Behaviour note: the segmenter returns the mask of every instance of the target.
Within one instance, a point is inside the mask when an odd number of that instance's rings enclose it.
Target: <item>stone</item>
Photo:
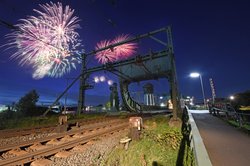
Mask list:
[[[62,151],[57,153],[56,152],[55,157],[62,158],[66,158],[73,154],[74,153],[66,151]]]
[[[53,162],[51,160],[45,159],[40,159],[33,161],[30,166],[48,166],[52,164]]]
[[[127,151],[129,144],[129,143],[131,140],[131,138],[125,137],[126,138],[122,138],[120,141],[120,143],[124,144],[125,151],[126,149]]]

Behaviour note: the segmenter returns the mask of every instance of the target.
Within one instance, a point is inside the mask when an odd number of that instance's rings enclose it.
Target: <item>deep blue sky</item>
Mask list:
[[[94,49],[96,43],[101,40],[114,37],[120,34],[127,34],[136,35],[141,34],[170,25],[172,25],[173,31],[174,45],[178,78],[179,87],[181,94],[194,96],[198,99],[202,99],[200,83],[199,79],[192,79],[188,77],[189,73],[194,71],[201,72],[203,79],[205,92],[207,97],[212,96],[208,79],[213,77],[216,93],[218,97],[226,97],[232,94],[250,89],[250,79],[249,75],[250,69],[250,2],[246,0],[235,0],[183,1],[149,0],[80,0],[68,1],[61,1],[64,5],[68,5],[75,10],[75,16],[78,16],[81,20],[80,24],[82,28],[78,31],[83,41],[84,49],[88,52]],[[80,66],[74,71],[59,79],[53,78],[46,78],[39,80],[32,79],[32,75],[30,69],[18,66],[18,62],[9,59],[14,50],[4,52],[4,48],[0,48],[0,104],[8,103],[17,100],[31,89],[36,89],[40,95],[41,101],[52,100],[62,92],[66,86],[66,77],[76,77],[80,72]],[[22,18],[26,18],[27,15],[34,15],[33,8],[40,9],[38,5],[50,1],[28,0],[0,0],[0,19],[15,24]],[[102,83],[97,85],[94,89],[87,92],[88,96],[87,102],[93,104],[101,103],[108,100],[109,92],[107,84]],[[168,84],[166,80],[153,81],[156,87],[156,93],[168,92]],[[0,26],[0,45],[6,44],[7,40],[3,37],[11,31],[3,26]],[[69,97],[73,102],[77,101],[78,91],[78,83],[69,91]],[[97,65],[92,58],[90,65]],[[140,88],[132,87],[131,89],[141,91]],[[112,20],[115,26],[107,21]],[[113,78],[112,74],[108,74],[108,77]],[[142,50],[147,48],[138,48]],[[101,72],[100,75],[105,73]]]

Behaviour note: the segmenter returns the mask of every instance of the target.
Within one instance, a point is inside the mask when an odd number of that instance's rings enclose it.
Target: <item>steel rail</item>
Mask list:
[[[0,160],[0,166],[2,165],[6,166],[11,165],[17,165],[29,163],[33,161],[38,158],[51,156],[62,150],[67,150],[72,148],[78,145],[83,144],[97,137],[110,133],[114,132],[118,130],[125,129],[127,126],[128,128],[128,122],[125,123],[125,122],[117,126],[107,129],[94,133],[92,133],[84,137],[67,142],[61,144],[57,146],[52,146],[42,150],[40,150],[30,153],[19,156],[4,160]]]
[[[53,129],[57,126],[53,125],[55,126],[51,126],[37,127],[33,128],[19,129],[12,129],[0,130],[0,137],[1,139],[6,138],[14,137],[18,136],[22,136],[31,134],[36,133],[36,134],[41,133],[53,131]]]
[[[51,125],[47,126],[44,126],[31,128],[15,129],[8,129],[0,130],[0,139],[4,138],[8,138],[12,137],[21,136],[27,135],[35,133],[37,134],[47,132],[53,131],[57,126],[58,125]],[[113,119],[111,118],[102,118],[98,119],[88,119],[83,121],[79,121],[79,125],[84,125],[86,124],[96,122],[94,123],[99,123]],[[68,123],[71,124],[71,122]]]
[[[53,139],[58,139],[62,138],[66,136],[70,136],[75,134],[80,133],[87,131],[89,131],[100,128],[104,128],[105,127],[114,125],[118,123],[121,123],[121,121],[119,121],[109,122],[111,121],[103,123],[102,124],[98,124],[94,126],[90,126],[84,127],[78,130],[68,131],[70,132],[61,133],[56,135],[43,138],[37,139],[35,139],[31,141],[30,140],[22,142],[19,144],[9,145],[0,147],[0,153],[2,153],[10,150],[15,149],[26,147],[33,145],[37,143],[44,143],[49,141]],[[122,120],[123,123],[126,120]]]

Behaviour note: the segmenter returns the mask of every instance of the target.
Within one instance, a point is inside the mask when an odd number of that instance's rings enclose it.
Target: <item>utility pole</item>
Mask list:
[[[178,117],[181,118],[181,111],[179,99],[179,95],[177,86],[176,69],[174,55],[173,45],[172,38],[172,34],[171,27],[168,27],[166,31],[168,39],[168,43],[167,48],[170,53],[170,63],[171,67],[170,80],[171,91],[171,95],[173,106],[173,119],[176,120],[177,120]]]
[[[86,69],[86,59],[87,55],[86,54],[82,54],[82,68],[80,80],[80,85],[79,92],[78,105],[77,114],[80,115],[83,109],[85,112],[85,89],[87,76],[86,71],[87,67]]]

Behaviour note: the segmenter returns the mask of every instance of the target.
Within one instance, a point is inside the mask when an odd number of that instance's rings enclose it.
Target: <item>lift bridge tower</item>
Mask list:
[[[78,115],[85,109],[85,92],[89,86],[86,82],[89,74],[100,71],[106,71],[111,73],[119,77],[120,81],[119,81],[121,96],[124,104],[129,111],[134,112],[140,112],[149,110],[149,107],[135,101],[131,98],[130,93],[128,89],[129,84],[134,82],[138,82],[148,80],[153,80],[161,78],[164,78],[168,80],[170,86],[171,98],[173,105],[173,120],[176,121],[181,118],[182,111],[181,111],[179,95],[177,83],[176,69],[175,62],[171,28],[170,26],[163,28],[125,40],[118,43],[112,44],[103,48],[86,53],[82,55],[82,69],[81,73],[65,90],[56,100],[55,103],[59,100],[76,81],[80,79],[80,84],[78,106]],[[136,42],[149,38],[156,42],[164,47],[164,49],[157,51],[151,51],[145,55],[138,55],[129,59],[116,62],[110,63],[90,68],[87,68],[86,63],[86,59],[88,56],[92,56],[98,52],[103,51],[109,49],[112,51],[115,47],[127,43]],[[156,37],[157,34],[162,36],[160,37],[166,36],[166,42]]]
[[[99,66],[87,69],[85,64],[83,61],[83,65],[81,79],[80,92],[78,105],[78,109],[81,110],[84,106],[84,86],[86,85],[85,81],[88,74],[95,72],[104,70],[113,74],[119,77],[120,92],[124,104],[129,111],[134,112],[140,112],[149,110],[147,105],[148,104],[144,105],[135,101],[131,98],[130,93],[128,89],[129,84],[134,82],[138,82],[148,80],[153,80],[161,78],[166,78],[168,81],[170,86],[171,98],[173,105],[173,118],[176,119],[181,116],[181,112],[178,88],[177,83],[176,69],[175,62],[173,45],[171,28],[169,25],[168,27],[159,29],[142,35],[140,35],[118,43],[109,45],[109,46],[91,52],[84,55],[83,59],[87,56],[95,54],[100,51],[106,50],[108,49],[113,50],[116,46],[124,44],[142,40],[146,38],[149,38],[153,40],[157,43],[164,46],[165,49],[155,52],[151,51],[145,55],[138,55],[135,57],[129,59],[111,63],[109,63]],[[163,41],[154,36],[161,33],[161,34],[166,36],[167,41]],[[150,92],[147,96],[150,101],[150,106],[154,105],[153,97]]]

